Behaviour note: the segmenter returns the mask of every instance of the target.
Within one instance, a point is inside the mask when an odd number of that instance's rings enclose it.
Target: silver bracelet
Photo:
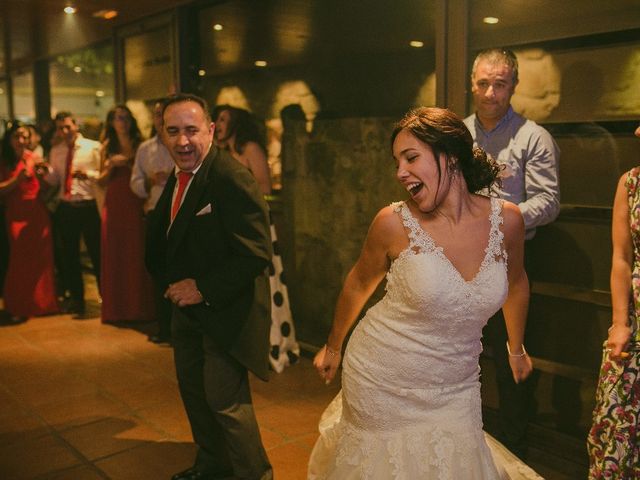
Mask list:
[[[512,357],[523,357],[527,355],[527,352],[525,348],[524,344],[521,344],[522,352],[521,354],[512,354],[510,349],[508,341],[507,340],[506,345],[507,351],[509,356]]]
[[[339,353],[341,352],[334,350],[327,345],[329,344],[325,344],[325,349],[328,354],[334,357],[335,357],[341,354]]]
[[[196,289],[197,294],[201,297],[202,301],[206,306],[210,306],[210,303],[206,300],[204,296],[200,291],[199,289]]]

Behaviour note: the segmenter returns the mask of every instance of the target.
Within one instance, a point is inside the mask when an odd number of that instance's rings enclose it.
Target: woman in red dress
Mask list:
[[[136,151],[141,141],[141,134],[136,121],[128,107],[119,105],[110,110],[107,115],[102,152],[102,166],[98,183],[106,188],[104,203],[102,210],[101,257],[102,322],[109,323],[132,321],[150,321],[154,319],[152,282],[144,266],[143,241],[143,200],[134,194],[129,187],[132,166]]]
[[[11,316],[13,322],[23,321],[32,316],[50,314],[58,311],[55,292],[53,250],[49,212],[38,196],[41,186],[37,175],[36,158],[27,148],[29,140],[29,131],[21,122],[12,122],[2,139],[0,173],[0,189],[6,208],[6,225],[10,244],[9,264],[4,286],[4,306]]]

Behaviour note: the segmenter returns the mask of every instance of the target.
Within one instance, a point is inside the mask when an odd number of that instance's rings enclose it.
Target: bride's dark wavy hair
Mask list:
[[[452,172],[458,171],[462,173],[467,185],[469,192],[474,193],[487,189],[492,190],[496,185],[500,185],[499,173],[503,169],[497,162],[482,149],[473,146],[473,139],[462,119],[453,112],[447,109],[434,107],[420,107],[411,110],[396,124],[391,136],[391,144],[392,148],[396,137],[402,130],[406,130],[431,148],[435,156],[439,179],[439,185],[442,174],[439,160],[441,152],[447,159],[447,167]]]

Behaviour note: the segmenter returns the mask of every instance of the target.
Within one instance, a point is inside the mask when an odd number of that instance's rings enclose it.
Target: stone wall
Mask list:
[[[343,280],[358,256],[369,225],[378,210],[394,201],[404,199],[406,194],[395,179],[395,165],[392,158],[389,139],[394,119],[354,118],[337,120],[318,120],[311,134],[306,133],[303,121],[294,125],[293,131],[286,131],[283,141],[283,183],[282,200],[283,222],[283,254],[289,289],[298,338],[307,343],[315,345],[323,345],[331,324],[334,308]]]

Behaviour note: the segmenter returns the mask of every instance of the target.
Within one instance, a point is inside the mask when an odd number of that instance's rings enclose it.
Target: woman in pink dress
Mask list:
[[[111,323],[131,321],[149,321],[154,320],[152,282],[144,266],[143,241],[143,201],[132,192],[129,186],[132,166],[136,151],[141,141],[141,134],[136,121],[131,112],[125,105],[118,105],[110,110],[107,115],[102,152],[102,166],[98,183],[106,189],[102,211],[101,252],[101,273],[102,319],[103,323]]]
[[[50,218],[48,211],[38,195],[41,187],[38,177],[37,157],[27,149],[29,138],[29,132],[23,124],[17,121],[11,123],[2,140],[0,172],[0,190],[6,209],[5,216],[10,248],[9,263],[4,286],[4,306],[11,316],[12,322],[21,322],[32,316],[50,314],[58,312],[55,291],[53,253]]]

